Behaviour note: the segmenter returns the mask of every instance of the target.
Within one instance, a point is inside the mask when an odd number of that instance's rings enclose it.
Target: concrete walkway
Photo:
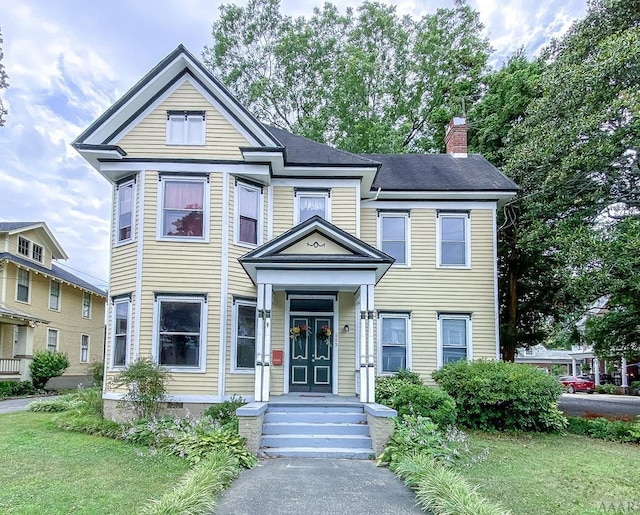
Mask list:
[[[414,493],[409,489],[386,468],[376,467],[374,462],[362,460],[296,459],[261,459],[257,466],[243,472],[227,491],[222,494],[214,515],[299,515],[374,514],[378,515],[425,514],[416,504]]]
[[[7,400],[0,401],[0,414],[26,410],[29,403],[42,398],[46,398],[49,399],[57,397],[49,395],[50,396],[36,397],[31,397],[15,399]]]

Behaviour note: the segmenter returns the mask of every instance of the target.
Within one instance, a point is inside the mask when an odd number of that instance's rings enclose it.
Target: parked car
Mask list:
[[[574,393],[578,391],[584,391],[588,393],[593,393],[595,390],[595,384],[592,380],[574,376],[565,376],[558,379],[566,389],[568,393]]]

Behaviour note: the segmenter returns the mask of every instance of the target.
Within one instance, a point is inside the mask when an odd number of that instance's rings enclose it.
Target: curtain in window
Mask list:
[[[239,217],[239,241],[246,243],[257,244],[258,215],[259,207],[259,191],[243,187],[239,187],[239,197],[238,201]]]
[[[326,219],[325,213],[326,199],[323,195],[319,197],[299,196],[300,218],[300,223],[316,215]]]
[[[164,198],[164,234],[170,236],[177,236],[200,237],[203,235],[203,215],[204,185],[202,182],[197,182],[167,181],[165,185]]]

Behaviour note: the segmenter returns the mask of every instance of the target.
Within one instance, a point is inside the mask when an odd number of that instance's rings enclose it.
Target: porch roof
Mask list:
[[[43,319],[36,317],[24,312],[18,310],[12,309],[2,306],[0,306],[0,323],[13,323],[17,322],[28,323],[42,323],[47,324],[50,322]]]

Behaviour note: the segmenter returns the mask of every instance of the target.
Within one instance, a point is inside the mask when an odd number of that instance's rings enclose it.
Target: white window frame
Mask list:
[[[263,190],[261,187],[241,181],[237,181],[235,185],[235,191],[234,196],[235,200],[234,233],[234,244],[245,247],[254,248],[262,244],[263,240],[264,199]],[[244,242],[240,240],[240,205],[239,201],[240,195],[240,188],[243,188],[254,191],[258,193],[258,208],[257,231],[257,243]]]
[[[61,282],[53,279],[51,279],[50,282],[48,305],[48,309],[50,310],[59,312],[61,309],[61,300],[62,286]],[[53,296],[53,287],[54,283],[58,285],[58,293],[57,297]],[[52,300],[53,298],[57,299],[57,305],[54,307],[52,307]]]
[[[58,351],[59,345],[59,330],[54,328],[48,328],[47,331],[47,335],[46,348],[48,352],[54,352]],[[54,335],[55,343],[55,349],[51,350],[51,343],[50,345],[52,335]]]
[[[257,301],[246,299],[235,299],[233,304],[232,321],[231,365],[230,369],[231,373],[244,374],[255,374],[255,365],[251,368],[243,368],[237,367],[237,348],[238,326],[239,317],[238,316],[238,310],[239,306],[252,307],[256,310],[256,333],[254,338],[255,340],[255,345],[257,345],[257,329],[258,325],[257,316]]]
[[[84,290],[83,295],[81,309],[81,313],[82,317],[86,319],[90,319],[91,318],[92,310],[92,302],[91,293]],[[88,311],[86,315],[85,314],[85,299],[88,299]]]
[[[473,361],[473,334],[472,313],[438,313],[437,318],[437,332],[436,336],[437,340],[437,369],[444,367],[443,358],[444,353],[443,338],[443,320],[464,320],[466,323],[466,357],[467,361]]]
[[[471,233],[470,214],[469,212],[445,211],[438,211],[436,219],[436,263],[438,268],[467,269],[471,269]],[[465,242],[465,264],[450,264],[442,263],[442,219],[460,218],[464,220]]]
[[[298,225],[300,222],[300,197],[324,198],[325,202],[325,215],[324,219],[329,222],[331,222],[331,192],[326,190],[301,189],[297,190],[294,190],[294,225]]]
[[[90,360],[89,359],[90,335],[85,334],[81,334],[80,350],[79,361],[81,363],[86,363]],[[83,351],[87,351],[85,353],[85,359],[83,359]],[[84,346],[84,345],[86,339],[86,350]]]
[[[32,243],[31,256],[33,260],[37,262],[42,263],[44,258],[44,247],[41,245],[34,243]]]
[[[403,268],[411,268],[411,218],[409,212],[379,212],[377,223],[377,248],[384,252],[383,247],[383,243],[385,240],[383,238],[383,218],[387,217],[392,218],[404,218],[405,228],[405,263],[394,262],[392,267]]]
[[[24,256],[28,258],[32,257],[31,256],[30,251],[31,253],[31,241],[21,236],[18,236],[17,245],[17,251],[18,255]],[[22,246],[23,248],[25,243],[26,245],[26,252],[22,252],[21,249],[21,243],[25,242]]]
[[[126,367],[130,361],[130,353],[132,325],[132,304],[130,298],[126,297],[127,298],[114,299],[112,306],[112,323],[111,342],[110,369],[115,370],[120,370]],[[115,357],[115,345],[116,337],[121,334],[116,332],[116,320],[117,306],[120,304],[126,304],[127,308],[127,326],[126,333],[122,334],[126,337],[124,351],[125,359],[123,365],[117,365],[114,363]]]
[[[205,243],[209,242],[210,197],[210,193],[208,176],[194,176],[190,175],[180,176],[173,175],[169,176],[163,174],[160,178],[160,186],[158,189],[157,208],[157,232],[156,236],[158,241],[198,242]],[[203,183],[203,233],[202,237],[176,236],[164,235],[164,209],[165,187],[168,182],[198,182]]]
[[[377,339],[378,343],[377,348],[377,374],[380,376],[392,375],[396,372],[387,371],[383,371],[383,347],[385,346],[382,340],[383,338],[383,319],[404,319],[405,321],[406,338],[405,347],[405,361],[406,369],[409,370],[412,368],[412,358],[411,331],[412,327],[411,322],[411,314],[408,312],[379,312],[377,322]]]
[[[124,245],[125,244],[134,241],[135,237],[136,207],[136,180],[130,180],[116,186],[116,195],[115,230],[114,238],[115,238],[114,246]],[[130,237],[126,238],[120,239],[120,232],[121,228],[120,223],[121,207],[120,190],[124,188],[132,188],[131,211],[131,226]]]
[[[153,332],[152,336],[153,344],[153,349],[152,356],[155,362],[159,364],[168,371],[184,373],[202,373],[206,371],[207,340],[208,304],[205,295],[194,294],[192,295],[157,295],[154,304]],[[159,328],[160,318],[160,311],[161,303],[164,302],[179,302],[192,303],[199,302],[201,307],[200,316],[200,346],[197,366],[173,366],[160,364],[160,332]]]
[[[32,281],[31,272],[25,268],[17,268],[16,283],[16,301],[21,303],[30,304],[31,302]],[[21,271],[26,272],[28,281],[27,288],[27,300],[19,300],[18,296],[20,284],[20,275]]]
[[[204,146],[206,141],[206,111],[202,110],[195,110],[193,111],[167,111],[166,132],[166,144],[172,146]],[[188,135],[188,121],[192,119],[199,119],[202,121],[201,126],[201,133],[197,142],[191,142],[187,141]],[[182,132],[177,134],[171,133],[172,121],[184,121],[181,125]],[[174,136],[176,137],[174,141]]]

